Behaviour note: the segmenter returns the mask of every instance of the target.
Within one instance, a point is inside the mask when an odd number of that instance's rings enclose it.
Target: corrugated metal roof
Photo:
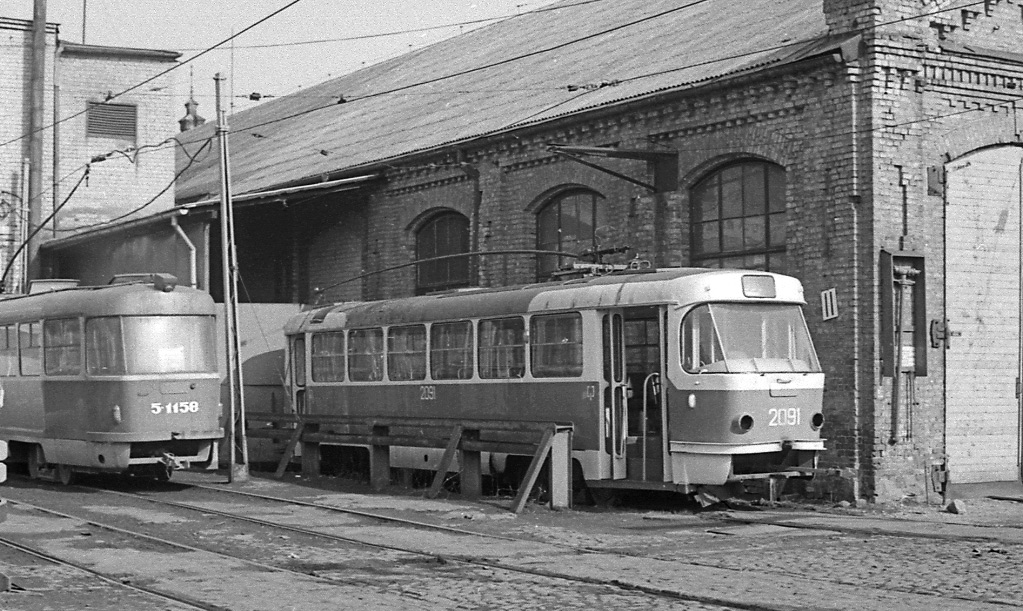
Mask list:
[[[565,0],[546,9],[514,17],[238,113],[230,118],[232,191],[241,194],[367,166],[396,157],[669,90],[691,87],[715,78],[793,60],[809,48],[818,48],[827,31],[821,0],[604,0],[595,1]],[[219,183],[215,147],[177,180],[177,199],[184,202],[217,193]],[[197,142],[213,136],[215,126],[209,123],[182,135],[186,141]],[[189,159],[178,153],[179,170]]]

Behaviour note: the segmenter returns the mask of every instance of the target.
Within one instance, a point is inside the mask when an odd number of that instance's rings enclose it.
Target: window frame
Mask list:
[[[77,376],[81,374],[83,369],[83,342],[84,338],[82,322],[79,317],[47,319],[43,321],[43,365],[45,376]],[[62,343],[52,343],[51,339],[57,339]],[[67,331],[71,331],[69,339]]]
[[[725,267],[761,270],[786,273],[787,215],[786,205],[787,175],[783,166],[761,159],[742,159],[718,167],[690,187],[690,261],[695,266],[713,268]],[[757,181],[759,173],[759,191],[750,191]],[[709,239],[717,243],[713,249],[707,248]],[[737,190],[738,200],[733,199]]]
[[[430,325],[429,338],[429,368],[431,380],[468,380],[473,378],[475,369],[476,337],[472,320],[451,321],[437,322]],[[454,337],[454,334],[443,334],[447,330],[458,326],[468,333],[461,334],[462,342],[461,347],[450,348],[450,340],[444,339]],[[460,355],[461,358],[448,358],[453,355]],[[453,371],[454,375],[448,375],[448,371]]]
[[[22,376],[41,376],[43,372],[42,335],[42,321],[31,321],[17,324],[18,334],[19,364],[19,369]],[[22,327],[27,327],[28,333],[22,334]],[[28,346],[22,340],[28,337]]]
[[[528,341],[530,348],[530,372],[532,377],[540,379],[553,378],[567,378],[582,377],[585,359],[583,320],[580,312],[563,312],[553,314],[535,315],[530,318]],[[552,332],[557,336],[564,330],[557,328],[562,321],[571,321],[571,331],[577,341],[539,342],[540,338]],[[560,349],[570,345],[569,355],[571,360],[561,363],[551,362],[552,358],[559,360],[566,356],[566,351]],[[539,326],[547,323],[554,323],[554,328]]]
[[[392,381],[421,381],[426,379],[428,368],[428,334],[425,324],[388,326],[386,337],[387,380]],[[411,343],[411,349],[406,342],[401,351],[394,349],[399,340]],[[421,340],[422,351],[417,350],[417,339]]]
[[[386,339],[383,327],[367,327],[347,330],[347,377],[350,382],[383,382],[386,378]],[[365,369],[369,373],[364,376],[362,359],[368,359]],[[362,349],[368,345],[369,351],[356,352],[356,349]],[[361,344],[364,335],[369,340],[368,344]],[[379,347],[379,351],[373,351],[373,347]],[[361,369],[353,369],[357,363]],[[374,346],[374,336],[376,340],[376,346]],[[358,371],[357,376],[352,373]]]
[[[454,210],[445,210],[431,216],[415,230],[415,257],[417,261],[440,256],[469,253],[471,248],[471,230],[469,218]],[[416,295],[468,287],[473,285],[473,268],[470,258],[466,256],[416,265]],[[456,232],[452,233],[450,229],[457,220]],[[442,225],[445,230],[442,242],[441,237]],[[426,252],[428,246],[432,246],[430,252]],[[436,276],[424,280],[424,276]]]
[[[598,231],[608,223],[608,211],[605,197],[592,189],[578,187],[559,192],[543,204],[536,212],[536,250],[566,252],[565,245],[569,241],[581,245],[588,242],[584,248],[580,248],[579,252],[599,249]],[[573,239],[566,239],[566,225],[563,205],[580,196],[590,196],[589,218],[590,222],[590,232],[588,236],[579,236],[577,230]],[[567,257],[555,255],[538,255],[536,259],[536,272],[538,281],[544,281],[560,269]],[[579,229],[578,201],[573,201],[576,208],[576,229]],[[553,229],[545,228],[544,223],[553,218]]]
[[[527,343],[525,319],[521,316],[505,316],[501,317],[481,319],[477,325],[477,371],[480,378],[490,380],[524,379],[529,365],[526,361]],[[488,336],[484,331],[484,325],[493,325],[499,323],[518,323],[518,343],[500,343],[492,344],[484,341]],[[503,349],[513,358],[502,366],[500,363],[492,364],[492,360],[498,360]],[[502,325],[497,331],[503,332],[509,329]],[[494,372],[502,368],[506,370],[503,374]]]
[[[346,378],[347,366],[347,339],[344,330],[337,331],[323,331],[310,334],[310,379],[317,383],[343,382]],[[337,351],[338,343],[327,346],[336,350],[318,352],[318,348],[328,339],[335,341],[340,340],[340,351]],[[326,370],[320,366],[324,363],[328,364]],[[296,362],[300,360],[296,354]],[[326,376],[320,375],[324,373],[330,374]],[[304,359],[304,353],[300,356]]]

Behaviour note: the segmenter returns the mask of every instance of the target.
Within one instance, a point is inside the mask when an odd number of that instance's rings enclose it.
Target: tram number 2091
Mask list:
[[[420,401],[429,401],[436,400],[436,386],[432,385],[420,385]]]
[[[801,424],[801,410],[798,408],[783,408],[781,409],[774,408],[767,410],[770,418],[768,426],[793,426]]]

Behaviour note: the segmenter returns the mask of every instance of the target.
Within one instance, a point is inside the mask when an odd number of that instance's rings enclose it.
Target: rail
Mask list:
[[[300,443],[302,472],[310,477],[320,473],[320,444],[369,446],[371,487],[377,491],[390,483],[390,446],[400,446],[445,449],[426,497],[435,498],[439,493],[446,475],[456,456],[460,454],[460,480],[462,495],[473,500],[481,495],[481,453],[486,452],[533,456],[511,508],[516,514],[522,510],[540,474],[545,460],[550,456],[550,508],[567,508],[571,506],[572,476],[571,450],[573,425],[553,422],[536,422],[415,418],[374,418],[284,413],[250,413],[246,413],[246,435],[253,438],[265,438],[288,442],[274,475],[282,477]]]

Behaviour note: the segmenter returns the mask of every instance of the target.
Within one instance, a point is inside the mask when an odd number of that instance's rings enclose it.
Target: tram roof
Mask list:
[[[67,288],[0,299],[0,324],[67,316],[140,315],[214,315],[216,310],[213,299],[205,291],[179,286],[169,291],[158,290],[152,283],[140,282]]]
[[[285,333],[296,333],[318,327],[363,327],[407,324],[431,321],[490,317],[551,311],[690,303],[712,300],[743,300],[741,277],[751,275],[770,276],[775,279],[778,297],[774,300],[792,303],[804,303],[801,283],[797,279],[777,274],[746,270],[718,270],[703,268],[675,268],[627,274],[611,274],[590,278],[498,288],[467,289],[430,295],[368,302],[347,302],[320,307],[298,314],[285,327]]]

